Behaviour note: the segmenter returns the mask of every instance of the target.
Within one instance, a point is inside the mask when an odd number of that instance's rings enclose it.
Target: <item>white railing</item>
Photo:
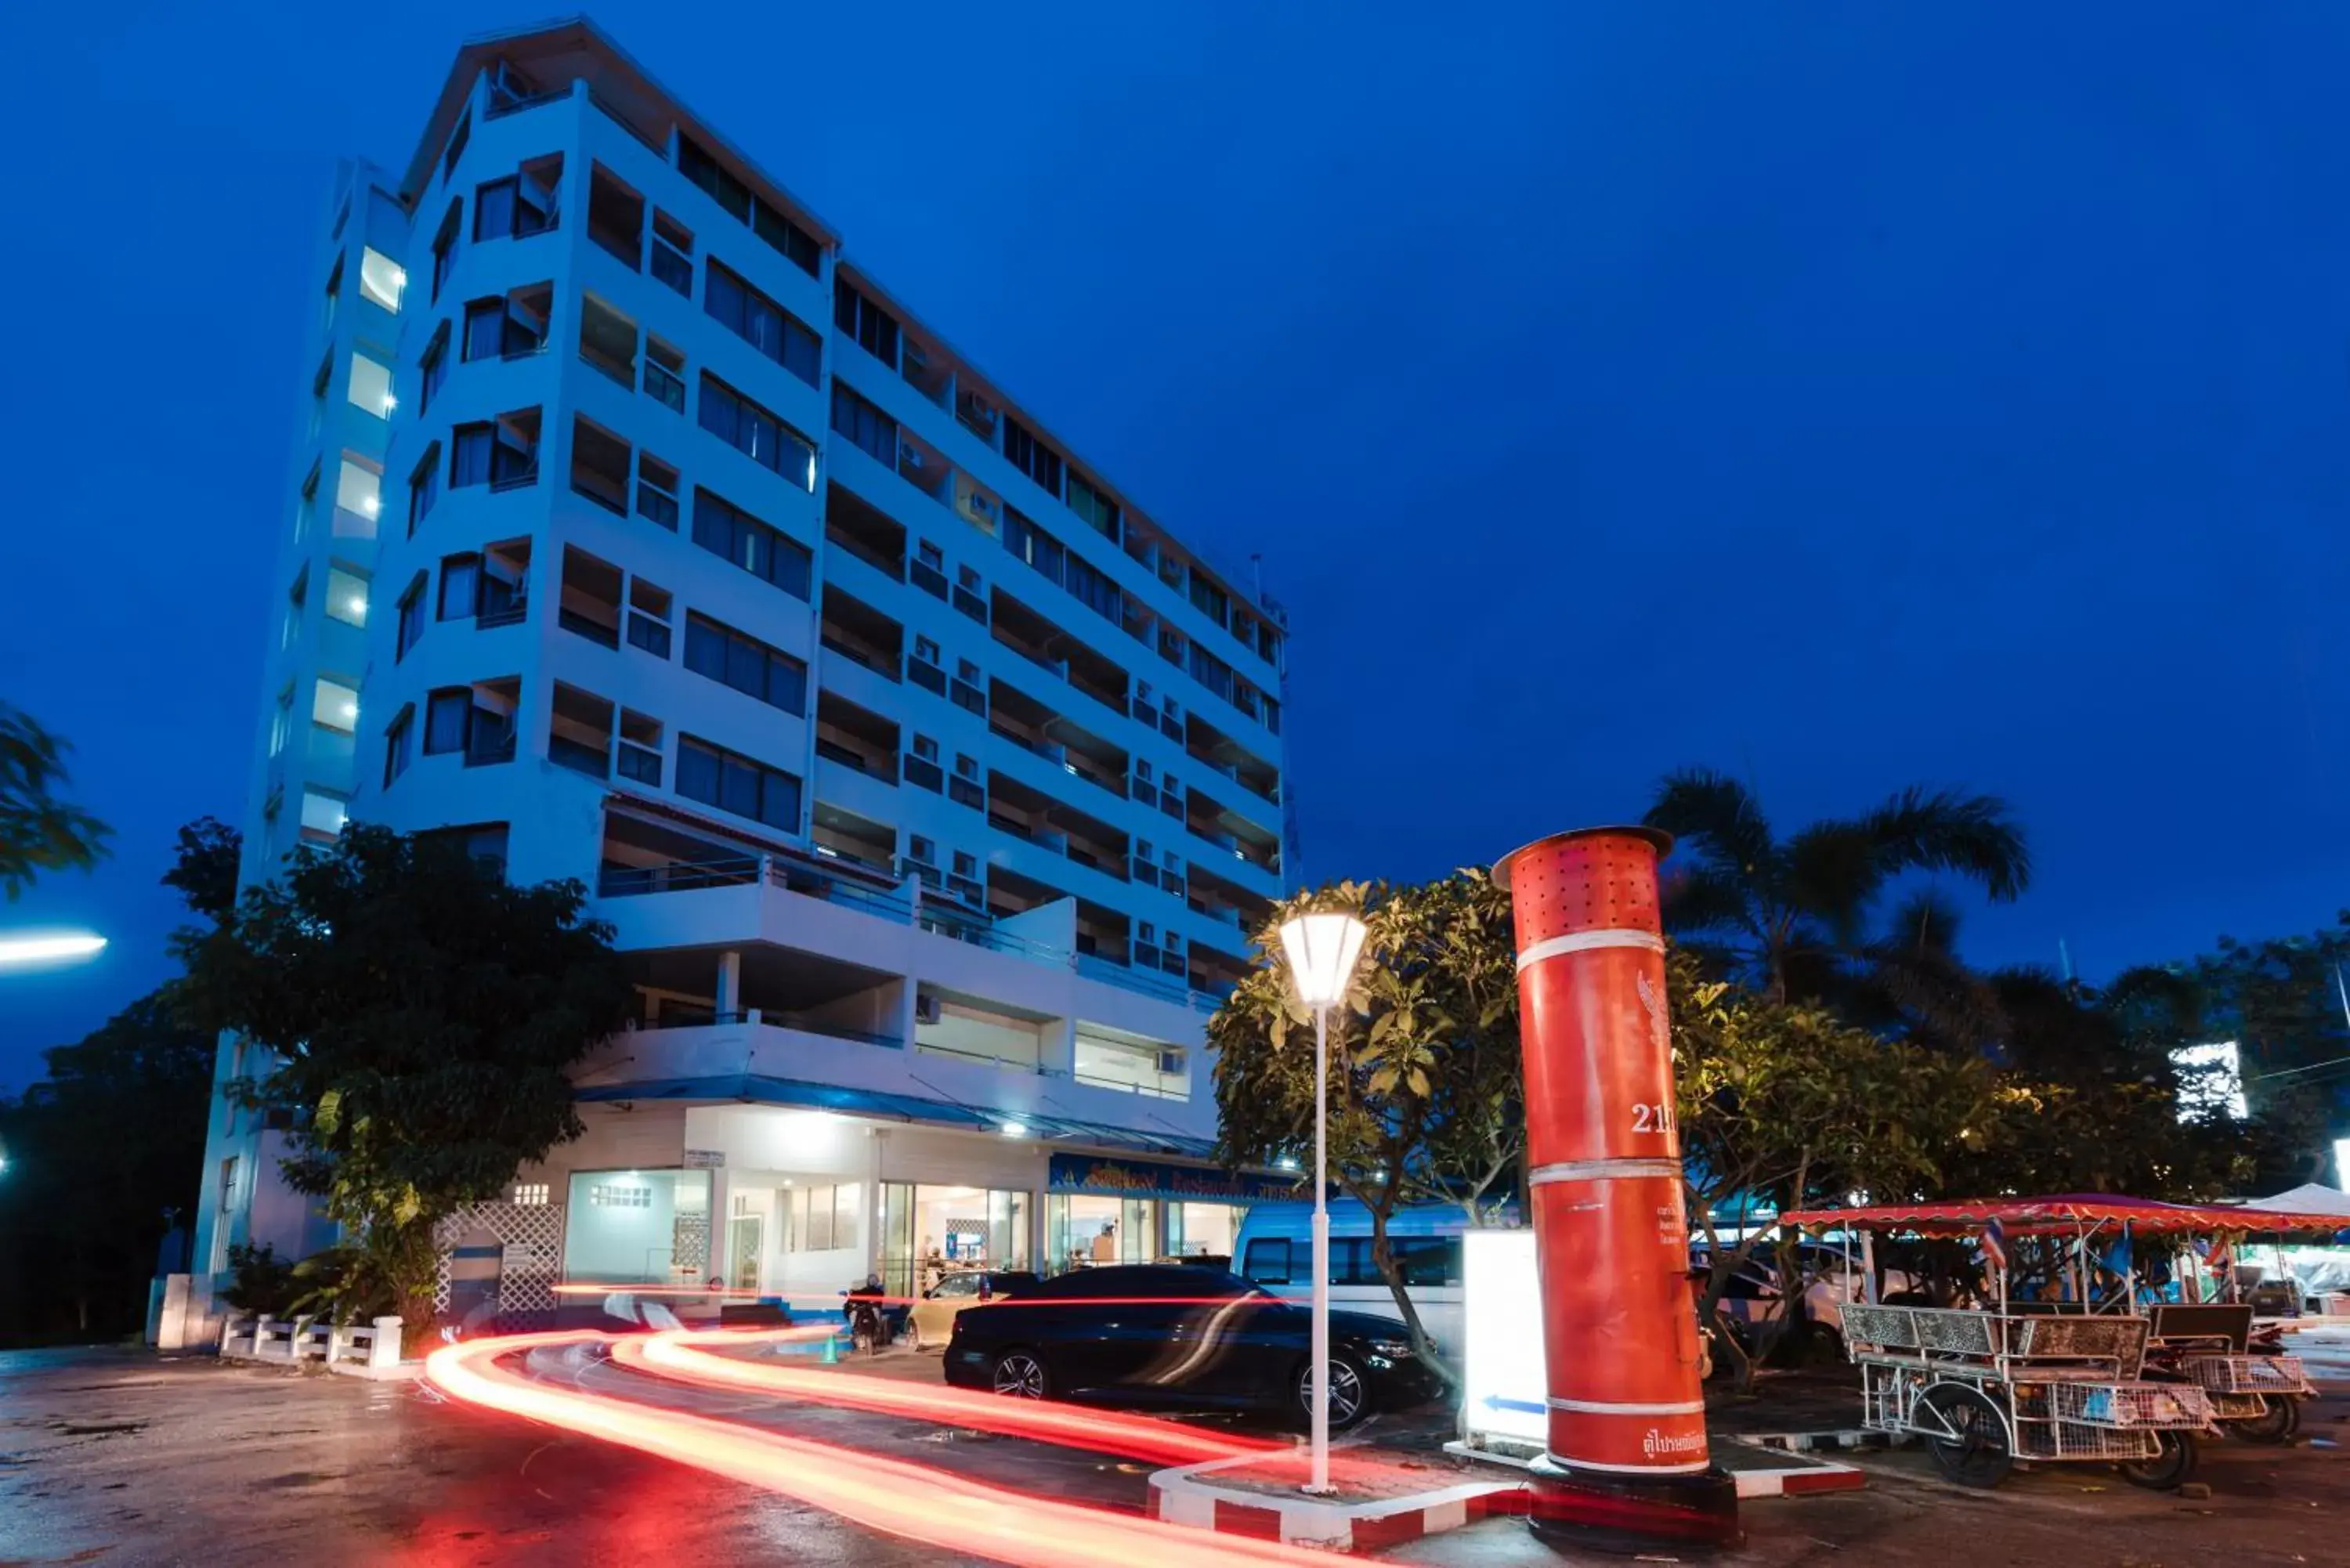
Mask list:
[[[309,1316],[284,1319],[264,1314],[232,1314],[224,1325],[219,1354],[225,1358],[292,1366],[317,1360],[332,1371],[375,1378],[411,1376],[414,1368],[403,1368],[400,1354],[403,1320],[394,1315],[338,1326],[327,1318]]]

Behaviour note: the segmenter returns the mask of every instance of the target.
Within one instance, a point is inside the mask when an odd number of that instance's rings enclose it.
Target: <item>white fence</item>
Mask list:
[[[376,1317],[370,1322],[338,1326],[327,1319],[307,1316],[283,1320],[266,1315],[232,1314],[224,1326],[219,1352],[224,1357],[296,1366],[308,1361],[321,1361],[330,1371],[371,1378],[390,1379],[415,1376],[416,1365],[401,1363],[402,1320],[397,1316]]]

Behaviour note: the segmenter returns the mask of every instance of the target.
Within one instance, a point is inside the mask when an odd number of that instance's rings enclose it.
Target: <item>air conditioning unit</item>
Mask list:
[[[941,1014],[940,999],[933,994],[918,994],[915,1008],[915,1020],[918,1025],[935,1025],[941,1022]]]
[[[1159,1050],[1157,1056],[1157,1072],[1162,1075],[1175,1075],[1183,1074],[1186,1069],[1186,1051],[1180,1047],[1168,1047]]]

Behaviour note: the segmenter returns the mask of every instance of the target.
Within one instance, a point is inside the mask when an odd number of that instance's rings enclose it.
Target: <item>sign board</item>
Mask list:
[[[687,1169],[715,1169],[723,1168],[726,1163],[724,1151],[717,1150],[685,1148],[683,1152],[683,1168]]]
[[[1463,1426],[1470,1441],[1494,1437],[1543,1449],[1547,1444],[1546,1363],[1534,1231],[1470,1229],[1462,1233],[1463,1292]]]
[[[1047,1189],[1056,1193],[1087,1193],[1135,1198],[1236,1203],[1290,1200],[1310,1196],[1302,1177],[1256,1175],[1152,1161],[1058,1153],[1050,1156]]]

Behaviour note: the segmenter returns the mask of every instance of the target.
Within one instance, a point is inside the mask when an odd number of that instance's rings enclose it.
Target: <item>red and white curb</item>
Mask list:
[[[1807,1495],[1864,1489],[1867,1479],[1866,1473],[1852,1466],[1814,1457],[1786,1466],[1725,1465],[1741,1500]],[[1538,1449],[1529,1447],[1517,1453],[1497,1446],[1475,1447],[1450,1442],[1445,1451],[1482,1461],[1529,1469]],[[1831,1434],[1791,1434],[1760,1438],[1729,1437],[1725,1439],[1755,1448],[1789,1451],[1814,1446],[1808,1439],[1835,1436]],[[1877,1439],[1884,1433],[1856,1434]]]
[[[1340,1551],[1378,1550],[1460,1527],[1492,1514],[1523,1514],[1527,1506],[1525,1487],[1513,1480],[1469,1482],[1404,1496],[1349,1503],[1218,1485],[1211,1478],[1215,1472],[1257,1462],[1253,1458],[1211,1461],[1158,1471],[1149,1479],[1150,1514],[1160,1520],[1228,1533]]]
[[[1807,1453],[1824,1449],[1849,1449],[1891,1448],[1897,1435],[1875,1429],[1837,1429],[1825,1431],[1737,1436],[1736,1440],[1756,1446]]]
[[[1741,1468],[1731,1470],[1739,1499],[1807,1495],[1859,1490],[1866,1486],[1866,1473],[1852,1466],[1814,1458],[1798,1466],[1762,1468]],[[1751,1447],[1794,1451],[1786,1446],[1755,1438],[1731,1438]]]

